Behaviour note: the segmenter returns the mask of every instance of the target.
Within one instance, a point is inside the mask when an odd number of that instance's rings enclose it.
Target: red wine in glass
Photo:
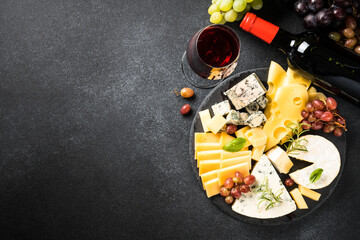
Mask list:
[[[188,81],[194,85],[201,88],[208,88],[217,85],[220,81],[208,81],[211,80],[222,80],[234,71],[239,57],[240,49],[240,42],[236,33],[229,27],[222,25],[211,25],[197,32],[189,41],[186,54],[187,63],[191,69],[196,74],[187,74],[184,72]]]

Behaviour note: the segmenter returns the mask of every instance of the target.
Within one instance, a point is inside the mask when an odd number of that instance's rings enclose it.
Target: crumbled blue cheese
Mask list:
[[[257,111],[257,112],[250,114],[246,122],[246,125],[248,125],[253,128],[260,126],[261,124],[267,120],[266,116],[260,111]]]
[[[243,80],[238,83],[230,89],[224,93],[231,101],[237,110],[241,109],[241,108],[245,107],[266,93],[266,89],[265,88],[255,73],[253,73]]]
[[[235,110],[230,110],[230,111],[226,118],[227,124],[241,125],[240,124],[240,112],[239,112]]]
[[[259,105],[260,109],[265,109],[266,105],[268,102],[268,100],[265,95],[263,95],[259,97],[256,101],[257,104]]]
[[[259,109],[259,105],[255,102],[250,103],[248,106],[245,107],[246,111],[250,114],[257,112]]]
[[[249,114],[245,112],[240,112],[240,118],[239,122],[240,121],[239,125],[246,125],[246,122],[249,117]]]
[[[225,115],[229,113],[231,109],[230,104],[228,100],[224,100],[226,101],[223,101],[219,103],[215,104],[211,107],[213,111],[214,115]]]

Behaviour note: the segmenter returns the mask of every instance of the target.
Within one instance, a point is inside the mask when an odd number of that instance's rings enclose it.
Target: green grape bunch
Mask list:
[[[216,24],[224,24],[228,22],[240,21],[244,16],[248,12],[249,12],[251,8],[258,10],[262,8],[263,4],[263,0],[212,0],[212,5],[208,8],[208,12],[210,15],[210,22]]]

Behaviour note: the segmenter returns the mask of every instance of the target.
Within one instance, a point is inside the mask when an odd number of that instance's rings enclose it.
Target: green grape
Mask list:
[[[222,25],[226,23],[225,17],[223,16],[222,20],[218,23],[216,24],[222,24]]]
[[[227,22],[234,22],[236,20],[238,13],[232,9],[231,9],[225,13],[225,17],[224,17]]]
[[[255,0],[251,3],[251,7],[256,10],[260,10],[263,6],[263,1],[261,0]]]
[[[233,4],[233,0],[222,0],[220,5],[220,9],[221,11],[225,11],[225,12],[230,10],[232,8]]]
[[[254,1],[255,0],[246,0],[247,3],[250,3]]]
[[[220,12],[220,11],[219,7],[215,4],[213,4],[208,8],[208,12],[211,16],[214,12]]]
[[[216,24],[220,22],[223,18],[223,15],[219,12],[214,12],[211,16],[210,18],[210,22]]]
[[[212,0],[212,4],[217,5],[219,7],[220,7],[221,1],[223,0]]]
[[[238,13],[237,17],[235,21],[239,21],[243,18],[246,13],[247,12],[243,11],[239,13]]]
[[[233,9],[237,12],[241,12],[245,9],[247,4],[245,0],[235,0],[233,4]]]

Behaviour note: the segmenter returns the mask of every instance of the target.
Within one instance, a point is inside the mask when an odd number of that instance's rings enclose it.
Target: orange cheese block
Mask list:
[[[209,198],[220,193],[221,186],[220,188],[219,182],[217,178],[210,180],[206,182],[204,184],[207,196]]]
[[[239,171],[239,172],[243,174],[244,177],[248,175],[249,175],[249,170],[248,163],[241,163],[236,165],[224,168],[218,170],[218,177],[220,186],[224,185],[225,180],[230,177],[232,178],[235,176],[235,172]]]
[[[248,168],[250,171],[251,167],[251,156],[243,156],[241,157],[237,157],[229,159],[223,160],[221,160],[220,164],[220,168],[224,168],[236,165],[242,163],[248,163]]]
[[[236,138],[230,135],[225,132],[221,132],[220,139],[220,144],[222,148],[226,143],[227,143]]]
[[[237,157],[247,156],[251,157],[251,151],[248,150],[248,148],[243,148],[241,151],[237,152],[232,152],[222,151],[221,154],[221,160],[229,159]]]
[[[195,135],[195,140],[194,138],[195,146],[198,143],[219,143],[220,141],[220,133],[216,134],[210,133],[206,133],[196,132]]]
[[[194,158],[197,159],[197,153],[200,151],[204,151],[217,150],[221,150],[222,148],[220,144],[221,143],[197,143],[195,146],[195,151]]]
[[[213,150],[209,151],[203,151],[197,152],[197,165],[199,168],[199,162],[203,161],[204,160],[212,160],[217,159],[215,160],[221,159],[221,152],[224,150]]]
[[[219,169],[220,167],[220,160],[204,160],[199,162],[199,176],[200,176],[205,173],[215,170]]]
[[[205,190],[205,182],[208,182],[206,181],[212,180],[216,178],[217,180],[217,170],[214,170],[203,174],[201,174],[201,177],[200,175],[202,181],[204,190]]]

